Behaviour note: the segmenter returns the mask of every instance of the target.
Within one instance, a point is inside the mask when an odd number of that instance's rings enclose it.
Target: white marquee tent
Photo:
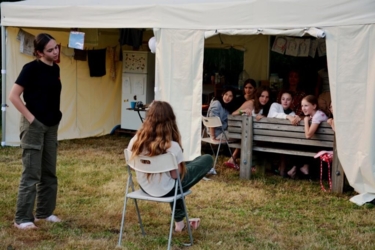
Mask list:
[[[168,100],[175,109],[183,138],[186,159],[190,159],[200,154],[200,138],[203,49],[205,38],[216,32],[229,34],[302,35],[306,32],[316,36],[326,34],[327,56],[332,98],[335,116],[338,155],[350,184],[360,194],[350,199],[355,203],[362,204],[375,198],[375,115],[375,45],[375,0],[237,0],[107,0],[67,0],[61,1],[39,0],[30,0],[21,2],[1,4],[3,67],[3,106],[6,102],[6,95],[20,70],[16,59],[24,60],[5,38],[6,30],[9,37],[14,36],[16,27],[29,28],[34,27],[45,28],[153,28],[157,43],[155,93],[156,99]],[[14,118],[15,108],[3,108],[3,145],[9,145],[16,141],[18,121]],[[96,105],[99,113],[103,111],[95,101],[82,98],[83,89],[94,91],[91,84],[78,87],[76,93],[70,93],[62,97],[74,99]],[[77,109],[76,115],[95,119],[95,112],[89,114],[79,113],[79,109],[67,101],[62,111]],[[59,131],[67,136],[58,139],[88,136],[73,131],[77,124],[72,124],[67,131]],[[102,105],[112,101],[111,97],[112,91],[109,85],[106,100]],[[78,119],[74,122],[80,124],[83,129],[92,125]],[[61,42],[66,41],[66,36],[55,38]],[[112,87],[118,90],[119,80]],[[101,84],[95,81],[93,86]],[[108,114],[108,119],[114,118]]]

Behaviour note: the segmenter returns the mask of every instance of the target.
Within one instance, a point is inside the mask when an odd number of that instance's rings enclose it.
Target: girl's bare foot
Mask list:
[[[183,220],[179,222],[175,222],[175,232],[180,232],[184,229],[185,225]]]
[[[304,175],[308,175],[309,173],[309,165],[308,164],[304,164],[300,169],[300,170]]]
[[[293,179],[295,177],[296,173],[296,166],[293,166],[292,169],[287,172],[288,175]]]

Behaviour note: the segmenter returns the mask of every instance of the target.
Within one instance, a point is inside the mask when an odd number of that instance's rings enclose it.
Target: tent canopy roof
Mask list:
[[[47,0],[29,0],[18,2],[2,2],[1,7],[1,21],[4,26],[28,27],[83,28],[160,28],[193,29],[237,29],[260,28],[278,28],[285,29],[294,28],[354,25],[375,23],[375,0],[314,0],[234,0],[153,0],[73,0],[55,1]]]

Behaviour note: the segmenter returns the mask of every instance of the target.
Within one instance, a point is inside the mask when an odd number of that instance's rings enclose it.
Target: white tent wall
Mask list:
[[[156,29],[154,32],[157,43],[156,54],[156,74],[155,99],[169,102],[174,110],[181,135],[184,152],[184,159],[188,161],[192,160],[201,154],[201,130],[202,86],[203,63],[204,41],[204,32],[197,30]]]
[[[319,27],[351,25],[373,23],[375,18],[375,1],[371,0],[277,0],[238,0],[234,1],[226,0],[108,0],[66,0],[62,1],[40,0],[32,0],[13,3],[2,3],[2,25],[9,26],[68,28],[72,27],[95,28],[145,28],[149,27],[158,28],[183,29],[224,29],[275,28],[288,29],[304,27]]]
[[[332,101],[336,128],[336,135],[338,154],[341,163],[348,180],[350,184],[360,195],[353,197],[351,200],[359,205],[375,199],[375,156],[374,152],[375,146],[375,70],[375,50],[373,41],[375,41],[375,25],[359,25],[357,26],[331,27],[325,28],[327,35],[326,41],[328,57],[328,68],[330,80]]]
[[[106,70],[107,74],[102,77],[90,77],[88,65],[88,61],[77,61],[60,53],[60,74],[62,83],[61,108],[63,115],[59,128],[59,140],[104,135],[109,133],[116,125],[120,124],[121,105],[121,62],[116,62],[116,78],[114,82],[110,78],[110,65],[107,53]],[[24,64],[34,59],[33,57],[19,53],[19,42],[16,38],[19,28],[7,27],[7,72],[6,85],[7,96]],[[6,145],[19,145],[19,126],[20,114],[9,102],[6,114]],[[63,46],[68,44],[69,31],[25,29],[25,31],[34,35],[43,32],[48,32]],[[105,33],[100,37],[98,48],[104,48],[118,44],[118,33]]]

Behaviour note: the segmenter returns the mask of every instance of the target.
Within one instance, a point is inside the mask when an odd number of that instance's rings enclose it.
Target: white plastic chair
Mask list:
[[[207,137],[203,137],[206,133],[206,129],[208,130],[211,128],[220,128],[222,132],[222,135],[224,135],[226,144],[227,144],[231,156],[232,158],[232,153],[228,143],[228,139],[222,127],[222,123],[219,117],[206,117],[202,116],[202,120],[204,127],[204,129],[202,135],[201,141],[205,143],[209,143],[212,151],[215,156],[214,148],[213,150],[212,144],[213,145],[218,145],[218,147],[215,158],[213,166],[214,170],[215,169],[218,156],[220,149],[221,144],[224,142],[222,136],[220,137],[220,141],[213,141],[209,136]]]
[[[142,156],[137,156],[131,159],[131,151],[125,148],[124,152],[127,163],[128,173],[129,174],[125,194],[121,225],[118,246],[121,246],[123,232],[125,219],[127,200],[129,199],[134,199],[139,223],[144,237],[145,234],[137,201],[138,200],[142,200],[166,203],[174,202],[172,211],[169,235],[168,244],[168,250],[170,249],[171,245],[173,226],[174,217],[176,204],[176,200],[182,199],[186,217],[188,231],[191,243],[183,245],[188,246],[193,245],[193,239],[185,202],[185,196],[189,195],[192,191],[188,190],[182,194],[177,193],[177,190],[183,190],[177,163],[176,158],[172,153],[168,153],[152,157]],[[174,196],[164,197],[154,197],[147,194],[140,189],[135,191],[131,168],[137,171],[145,173],[157,174],[174,170],[176,170],[178,177],[175,182],[175,192]],[[129,187],[131,187],[131,191],[129,194]]]

